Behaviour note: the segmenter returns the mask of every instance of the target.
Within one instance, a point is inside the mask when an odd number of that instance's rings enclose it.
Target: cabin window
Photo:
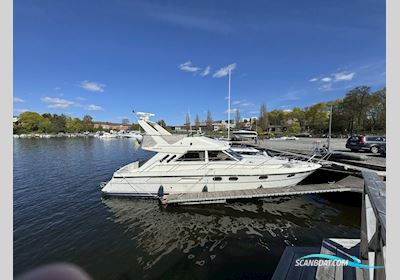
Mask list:
[[[230,156],[226,154],[222,151],[208,151],[208,157],[209,161],[222,161],[233,160]]]
[[[168,155],[165,156],[159,161],[162,162],[168,158],[170,156]]]
[[[259,176],[260,181],[261,180],[266,179],[268,179],[268,176],[266,175],[263,175]]]
[[[168,163],[174,159],[175,157],[176,159],[176,155],[173,155],[172,157],[167,160],[167,164]]]
[[[178,159],[176,160],[179,161],[205,161],[205,151],[188,151],[188,152]]]
[[[226,152],[237,160],[239,161],[240,160],[243,158],[240,154],[231,149],[228,149]]]
[[[237,181],[238,179],[238,177],[229,177],[229,181]]]
[[[294,174],[291,174],[287,175],[287,177],[292,177],[296,175]]]
[[[222,177],[213,177],[213,180],[216,181],[222,181]]]

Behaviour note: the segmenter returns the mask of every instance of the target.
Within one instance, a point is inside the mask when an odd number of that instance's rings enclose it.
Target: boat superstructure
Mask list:
[[[140,163],[136,161],[121,168],[114,173],[112,179],[103,186],[102,192],[107,195],[153,197],[171,193],[206,192],[248,189],[284,187],[295,185],[315,171],[321,165],[310,162],[298,161],[273,157],[260,156],[250,157],[243,156],[232,150],[228,143],[202,136],[173,135],[156,123],[148,120],[154,114],[136,113],[140,115],[139,124],[147,134],[143,136],[142,149],[157,153],[145,162]]]

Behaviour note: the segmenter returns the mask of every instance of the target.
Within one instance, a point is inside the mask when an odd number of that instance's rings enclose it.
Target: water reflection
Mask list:
[[[151,268],[158,262],[172,252],[177,251],[187,255],[187,259],[200,266],[213,261],[225,248],[233,237],[237,239],[243,238],[251,239],[249,242],[256,246],[262,247],[267,251],[277,243],[282,242],[289,246],[298,240],[298,229],[312,227],[318,220],[325,219],[330,216],[321,215],[321,209],[317,209],[313,199],[306,200],[298,197],[292,198],[279,198],[261,199],[255,202],[236,202],[222,205],[182,206],[172,206],[164,207],[159,205],[157,201],[110,198],[102,199],[112,212],[116,223],[124,225],[127,234],[137,245],[144,254],[139,257],[139,262],[145,270]],[[328,212],[332,215],[337,215],[338,211],[334,207],[325,206],[323,211]]]

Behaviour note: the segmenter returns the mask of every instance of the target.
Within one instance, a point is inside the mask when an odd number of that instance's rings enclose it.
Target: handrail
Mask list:
[[[379,177],[376,173],[372,172],[361,171],[365,181],[365,191],[369,198],[375,215],[379,221],[381,228],[383,232],[382,237],[386,243],[386,185]]]
[[[371,266],[383,266],[383,269],[374,269],[364,270],[364,279],[370,280],[381,279],[385,279],[386,249],[386,185],[379,177],[376,172],[362,171],[362,173],[364,180],[364,188],[362,204],[361,231],[360,258],[364,264]]]

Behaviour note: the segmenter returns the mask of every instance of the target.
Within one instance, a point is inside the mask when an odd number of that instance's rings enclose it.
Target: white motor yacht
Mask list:
[[[133,138],[139,141],[140,142],[142,141],[143,137],[141,134],[135,131],[131,131],[129,132],[121,133],[118,135],[122,138]]]
[[[296,185],[322,166],[311,162],[299,161],[267,156],[246,157],[239,154],[231,149],[228,143],[202,136],[195,136],[189,137],[182,135],[172,135],[158,124],[148,119],[154,114],[136,113],[140,116],[139,123],[146,133],[142,143],[142,149],[157,153],[145,162],[141,163],[137,161],[122,167],[114,173],[112,179],[106,183],[102,184],[102,192],[106,195],[147,197],[155,197],[170,193],[207,192],[265,188],[286,187]]]

